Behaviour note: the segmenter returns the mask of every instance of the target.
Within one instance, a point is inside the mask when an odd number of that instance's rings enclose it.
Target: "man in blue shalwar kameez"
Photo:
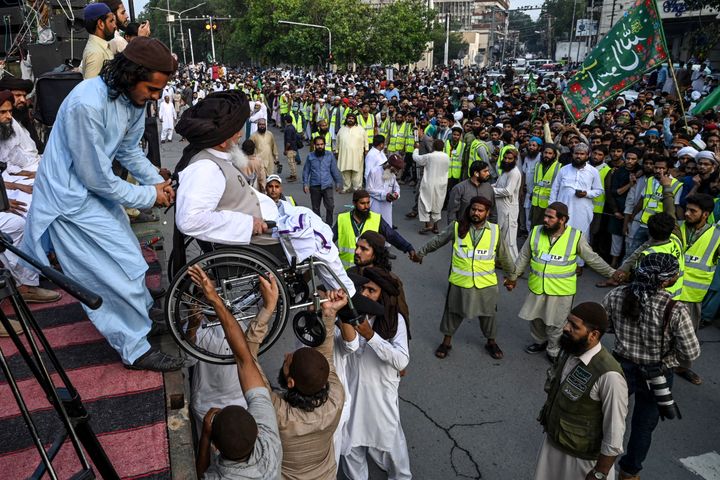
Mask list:
[[[85,309],[93,323],[130,368],[166,371],[179,369],[186,363],[182,358],[170,356],[151,346],[147,339],[152,323],[148,314],[153,301],[145,285],[146,263],[123,208],[143,209],[157,205],[169,205],[174,195],[169,183],[164,181],[139,147],[145,124],[144,105],[160,97],[168,79],[177,70],[177,63],[166,46],[156,39],[138,37],[121,53],[105,64],[99,77],[83,81],[69,94],[60,107],[35,181],[33,199],[27,222],[24,249],[47,264],[43,241],[50,241],[65,274],[102,296],[104,304],[97,310]],[[138,185],[131,184],[114,175],[110,165],[115,159],[137,179]]]

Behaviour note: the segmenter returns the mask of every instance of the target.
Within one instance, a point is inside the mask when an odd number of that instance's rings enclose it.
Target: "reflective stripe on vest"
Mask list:
[[[677,258],[679,265],[679,277],[675,283],[665,288],[665,290],[671,294],[674,299],[678,300],[683,288],[685,265],[682,242],[676,235],[671,234],[669,240],[662,244],[649,247],[640,254],[643,256],[653,253],[658,253],[669,254]]]
[[[469,157],[469,164],[471,164],[475,161],[479,161],[483,160],[478,154],[478,149],[483,148],[486,152],[488,158],[490,157],[490,153],[489,149],[487,145],[484,141],[476,139],[472,142],[470,146]]]
[[[449,278],[450,283],[462,288],[485,288],[490,286],[497,285],[497,277],[495,273],[495,258],[498,245],[498,235],[499,229],[497,225],[489,222],[484,227],[478,244],[473,246],[472,237],[469,231],[463,238],[458,238],[458,225],[455,221],[451,272]]]
[[[551,192],[552,184],[554,181],[560,168],[560,165],[558,161],[553,161],[553,162],[543,175],[542,170],[542,162],[536,164],[534,175],[534,182],[531,202],[532,206],[543,208],[547,208]]]
[[[643,194],[643,209],[641,219],[641,223],[646,225],[649,218],[652,215],[663,211],[662,199],[663,195],[663,186],[657,181],[657,188],[653,191],[653,185],[655,185],[654,177],[648,177]],[[676,195],[682,185],[677,179],[673,178],[671,180],[671,187],[674,195]]]
[[[285,199],[288,202],[293,206],[296,206],[296,203],[293,197],[291,196],[286,196]]]
[[[289,115],[290,116],[292,121],[292,125],[294,126],[297,133],[302,134],[303,129],[302,120],[302,115],[297,112],[290,112]]]
[[[530,273],[528,284],[531,291],[537,295],[566,296],[574,295],[576,291],[576,268],[577,250],[581,232],[571,227],[567,227],[561,236],[551,246],[549,236],[545,234],[543,226],[536,226],[531,233],[530,244],[531,248]]]
[[[354,265],[354,257],[357,239],[354,232],[351,216],[353,212],[346,212],[339,215],[337,220],[338,234],[337,245],[339,252],[339,256],[346,270]],[[364,223],[358,236],[368,230],[378,232],[380,227],[381,215],[374,212],[369,212],[369,216]]]
[[[387,148],[389,152],[405,151],[405,146],[406,136],[405,138],[406,123],[402,123],[399,127],[395,121],[389,125],[389,137],[387,140]]]
[[[608,173],[611,169],[606,163],[604,163],[598,170],[600,177],[602,188],[602,194],[592,199],[593,201],[593,213],[602,213],[604,208],[605,200],[605,180]]]
[[[359,125],[365,129],[367,136],[369,145],[373,143],[374,137],[375,120],[374,115],[368,113],[368,119],[364,121],[363,115],[358,115],[357,120]]]
[[[292,101],[285,100],[285,96],[281,95],[279,101],[279,106],[280,114],[283,115],[289,113]]]
[[[702,302],[712,282],[716,269],[715,254],[720,244],[720,229],[712,225],[696,239],[692,245],[687,246],[687,230],[684,222],[680,228],[685,249],[684,256],[685,265],[682,289],[679,300],[687,302]]]
[[[443,151],[450,157],[450,161],[448,173],[448,178],[459,179],[461,178],[462,159],[464,148],[464,144],[462,141],[458,141],[458,145],[453,149],[452,145],[450,140],[447,140]]]

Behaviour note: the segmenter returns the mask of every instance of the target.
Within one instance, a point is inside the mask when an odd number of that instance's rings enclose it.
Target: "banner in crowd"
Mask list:
[[[563,102],[575,121],[580,121],[594,109],[613,98],[639,81],[646,72],[667,61],[669,57],[661,20],[654,0],[637,0],[633,5],[598,44],[585,60],[579,70],[569,81],[566,89],[562,96]]]
[[[720,104],[720,86],[716,86],[712,92],[704,99],[693,108],[690,113],[694,115],[698,115],[706,111],[714,108]]]

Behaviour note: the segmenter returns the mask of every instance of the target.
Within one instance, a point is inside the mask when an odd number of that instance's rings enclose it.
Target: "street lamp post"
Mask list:
[[[187,64],[185,43],[184,32],[182,22],[182,15],[201,6],[207,2],[200,3],[192,7],[179,12],[175,11],[169,9],[169,0],[168,1],[168,9],[164,9],[159,7],[151,7],[157,10],[164,11],[169,14],[173,14],[178,16],[180,26],[181,36],[181,40],[183,56],[183,63]],[[172,52],[172,40],[169,36],[171,54]],[[170,21],[168,21],[169,34],[170,32]]]
[[[314,28],[327,29],[329,37],[328,38],[328,64],[332,56],[332,34],[331,30],[327,27],[322,25],[312,24],[297,22],[281,20],[277,22],[280,24],[287,24],[307,27]]]
[[[211,15],[209,16],[198,17],[192,18],[186,18],[185,21],[201,21],[210,22],[209,27],[211,40],[212,56],[212,62],[215,62],[215,55],[214,34],[213,27],[216,21],[221,20],[232,20],[232,17],[215,17]]]

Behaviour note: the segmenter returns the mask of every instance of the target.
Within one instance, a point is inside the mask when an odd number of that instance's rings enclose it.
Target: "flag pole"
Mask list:
[[[684,108],[683,99],[678,82],[676,76],[672,61],[668,55],[668,64],[670,72],[672,76],[675,87],[677,93],[684,124],[687,128],[687,122],[686,113]]]

